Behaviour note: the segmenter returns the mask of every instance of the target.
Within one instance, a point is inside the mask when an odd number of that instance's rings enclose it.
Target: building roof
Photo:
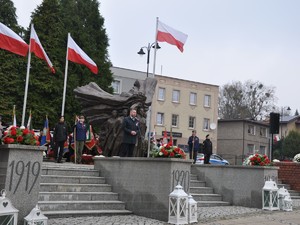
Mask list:
[[[256,124],[260,125],[269,126],[269,122],[267,121],[259,121],[248,119],[220,119],[219,118],[218,123],[234,122],[244,122]]]
[[[282,116],[280,120],[281,123],[288,123],[293,121],[296,120],[300,119],[300,116]]]

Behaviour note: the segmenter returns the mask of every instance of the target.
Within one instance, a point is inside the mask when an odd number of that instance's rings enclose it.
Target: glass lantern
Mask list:
[[[275,210],[279,210],[279,204],[278,193],[278,189],[277,185],[274,181],[270,180],[271,181],[266,181],[262,191],[262,197],[263,209],[272,211]]]
[[[292,211],[293,209],[292,210],[293,203],[291,198],[290,195],[288,195],[284,197],[283,202],[283,210],[286,211]]]
[[[289,194],[288,190],[283,187],[281,188],[279,188],[278,193],[279,202],[279,206],[280,210],[283,210],[284,204],[284,200],[285,196],[289,195]]]
[[[188,197],[188,201],[189,217],[189,223],[193,223],[198,222],[197,213],[197,202],[193,199],[192,195],[189,195]]]
[[[177,185],[174,190],[170,193],[169,198],[169,216],[168,223],[175,224],[175,225],[184,224],[188,224],[188,197],[187,193],[185,193],[182,187],[183,186]]]
[[[24,225],[47,225],[48,218],[42,214],[41,210],[39,208],[37,204],[36,207],[32,209],[30,213],[24,218]]]
[[[17,225],[18,218],[18,214],[19,210],[18,210],[12,205],[10,200],[7,197],[6,199],[6,194],[5,190],[3,190],[1,191],[0,204],[0,222],[1,224],[10,225]]]

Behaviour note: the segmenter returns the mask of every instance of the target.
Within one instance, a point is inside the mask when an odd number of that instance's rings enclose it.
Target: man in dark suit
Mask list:
[[[210,157],[212,153],[212,143],[209,138],[209,135],[206,135],[206,138],[203,143],[204,160],[204,164],[210,164]]]
[[[120,155],[122,157],[132,157],[133,155],[134,148],[137,140],[137,135],[140,135],[139,122],[136,117],[136,111],[135,109],[131,109],[130,111],[130,115],[129,116],[124,118],[122,126],[123,130],[123,140],[121,148]]]

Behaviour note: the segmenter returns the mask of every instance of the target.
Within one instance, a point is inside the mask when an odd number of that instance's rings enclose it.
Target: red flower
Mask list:
[[[173,153],[172,151],[169,156],[172,157],[176,156],[175,155],[174,151]]]
[[[39,146],[40,144],[40,142],[38,141],[36,141],[36,145]]]
[[[16,136],[17,132],[15,128],[14,130],[12,127],[10,134],[13,136]]]
[[[22,136],[18,136],[17,139],[17,140],[19,143],[23,141],[23,137]]]
[[[28,129],[24,129],[23,131],[23,135],[27,135],[29,132],[29,130]]]
[[[4,138],[4,143],[6,144],[10,144],[14,142],[14,139],[9,137],[5,137],[7,138]]]

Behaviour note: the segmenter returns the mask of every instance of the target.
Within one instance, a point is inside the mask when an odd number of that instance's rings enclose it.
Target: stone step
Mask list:
[[[193,199],[198,202],[199,201],[222,201],[222,196],[218,194],[192,194]]]
[[[38,204],[41,210],[44,211],[51,211],[70,210],[124,210],[125,208],[125,203],[121,201],[39,201]]]
[[[193,174],[190,174],[190,180],[198,180],[198,179],[197,175]]]
[[[294,200],[300,200],[300,196],[291,196],[291,199]]]
[[[82,184],[54,183],[41,183],[40,186],[40,192],[111,192],[111,186],[107,184]]]
[[[288,190],[288,192],[289,192],[291,196],[300,196],[300,192],[292,190]]]
[[[110,201],[114,200],[118,200],[118,195],[117,193],[109,192],[40,192],[39,195],[39,201],[90,201],[102,201],[106,200]]]
[[[224,206],[230,206],[230,203],[229,202],[219,201],[197,201],[197,206],[200,207],[209,207]]]
[[[86,176],[71,176],[53,175],[42,175],[41,178],[41,183],[64,183],[83,184],[101,184],[105,183],[105,179],[104,177]]]
[[[206,186],[206,182],[205,181],[191,180],[190,183],[190,187],[205,187]]]
[[[43,211],[43,214],[49,218],[58,218],[77,217],[96,216],[104,216],[123,215],[127,215],[132,214],[132,212],[127,210],[63,210],[60,211]]]
[[[289,184],[277,184],[277,187],[280,188],[284,187],[285,189],[290,190],[291,188]]]
[[[52,167],[54,168],[47,167],[49,168],[43,168],[42,171],[42,175],[53,175],[70,176],[94,176],[99,177],[100,174],[99,171],[91,169],[87,169],[83,168],[82,169],[76,168],[61,168],[63,167],[58,168]]]
[[[196,194],[212,194],[213,192],[213,188],[209,187],[190,187],[190,191],[191,195]]]

